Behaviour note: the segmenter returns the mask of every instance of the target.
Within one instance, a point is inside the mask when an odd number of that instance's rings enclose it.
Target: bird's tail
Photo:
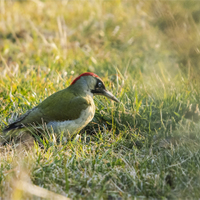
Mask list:
[[[9,125],[5,128],[3,129],[3,133],[5,133],[11,130],[15,129],[19,129],[23,127],[23,125],[21,124],[17,124],[17,122],[15,122]]]

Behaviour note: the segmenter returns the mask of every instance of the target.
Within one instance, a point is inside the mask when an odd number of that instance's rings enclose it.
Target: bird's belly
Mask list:
[[[47,124],[47,128],[50,129],[54,128],[53,129],[55,133],[63,132],[65,136],[67,136],[79,131],[87,125],[93,118],[95,113],[95,108],[93,104],[86,109],[82,111],[80,116],[79,118],[75,120],[57,121],[52,121]]]

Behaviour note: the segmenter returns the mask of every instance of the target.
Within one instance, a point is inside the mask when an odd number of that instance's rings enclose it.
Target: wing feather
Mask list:
[[[87,95],[79,95],[75,94],[72,92],[68,93],[67,88],[66,89],[59,91],[55,93],[50,96],[37,106],[30,110],[20,117],[13,123],[9,125],[5,130],[4,128],[4,132],[6,132],[12,129],[21,128],[22,128],[24,124],[26,126],[34,123],[37,124],[42,124],[42,122],[46,122],[47,123],[51,121],[57,121],[74,120],[78,118],[83,110],[87,109],[92,103],[92,97],[91,97]]]

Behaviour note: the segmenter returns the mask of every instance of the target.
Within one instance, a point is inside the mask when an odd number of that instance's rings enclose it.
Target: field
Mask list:
[[[79,139],[75,136],[71,138],[65,143],[55,138],[61,137],[59,133],[50,133],[46,131],[43,137],[35,136],[35,142],[33,147],[28,148],[16,142],[12,142],[2,145],[0,151],[0,199],[84,199],[131,199],[135,198],[180,199],[200,199],[200,115],[199,106],[200,90],[199,83],[200,67],[200,1],[171,1],[151,0],[147,1],[133,0],[95,0],[73,0],[44,1],[36,0],[28,1],[0,0],[0,125],[1,141],[6,138],[2,131],[4,127],[17,117],[37,105],[47,97],[57,91],[67,87],[79,74],[90,71],[99,75],[105,83],[106,87],[121,101],[117,104],[103,97],[95,97],[96,111],[94,119],[79,134]],[[16,133],[11,139],[16,141],[20,138]]]

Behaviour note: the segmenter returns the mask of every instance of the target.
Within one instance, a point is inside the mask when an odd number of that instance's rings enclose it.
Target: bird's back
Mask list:
[[[33,124],[33,123],[37,125],[38,124],[46,123],[47,124],[53,122],[63,122],[69,120],[75,120],[79,118],[82,112],[83,111],[90,107],[91,107],[93,114],[95,111],[94,103],[92,97],[86,94],[82,93],[81,94],[77,92],[77,93],[73,92],[72,87],[69,87],[65,89],[57,92],[53,94],[47,98],[37,106],[30,110],[20,117],[14,122],[7,127],[4,131],[8,131],[12,129],[21,128],[28,125]]]

